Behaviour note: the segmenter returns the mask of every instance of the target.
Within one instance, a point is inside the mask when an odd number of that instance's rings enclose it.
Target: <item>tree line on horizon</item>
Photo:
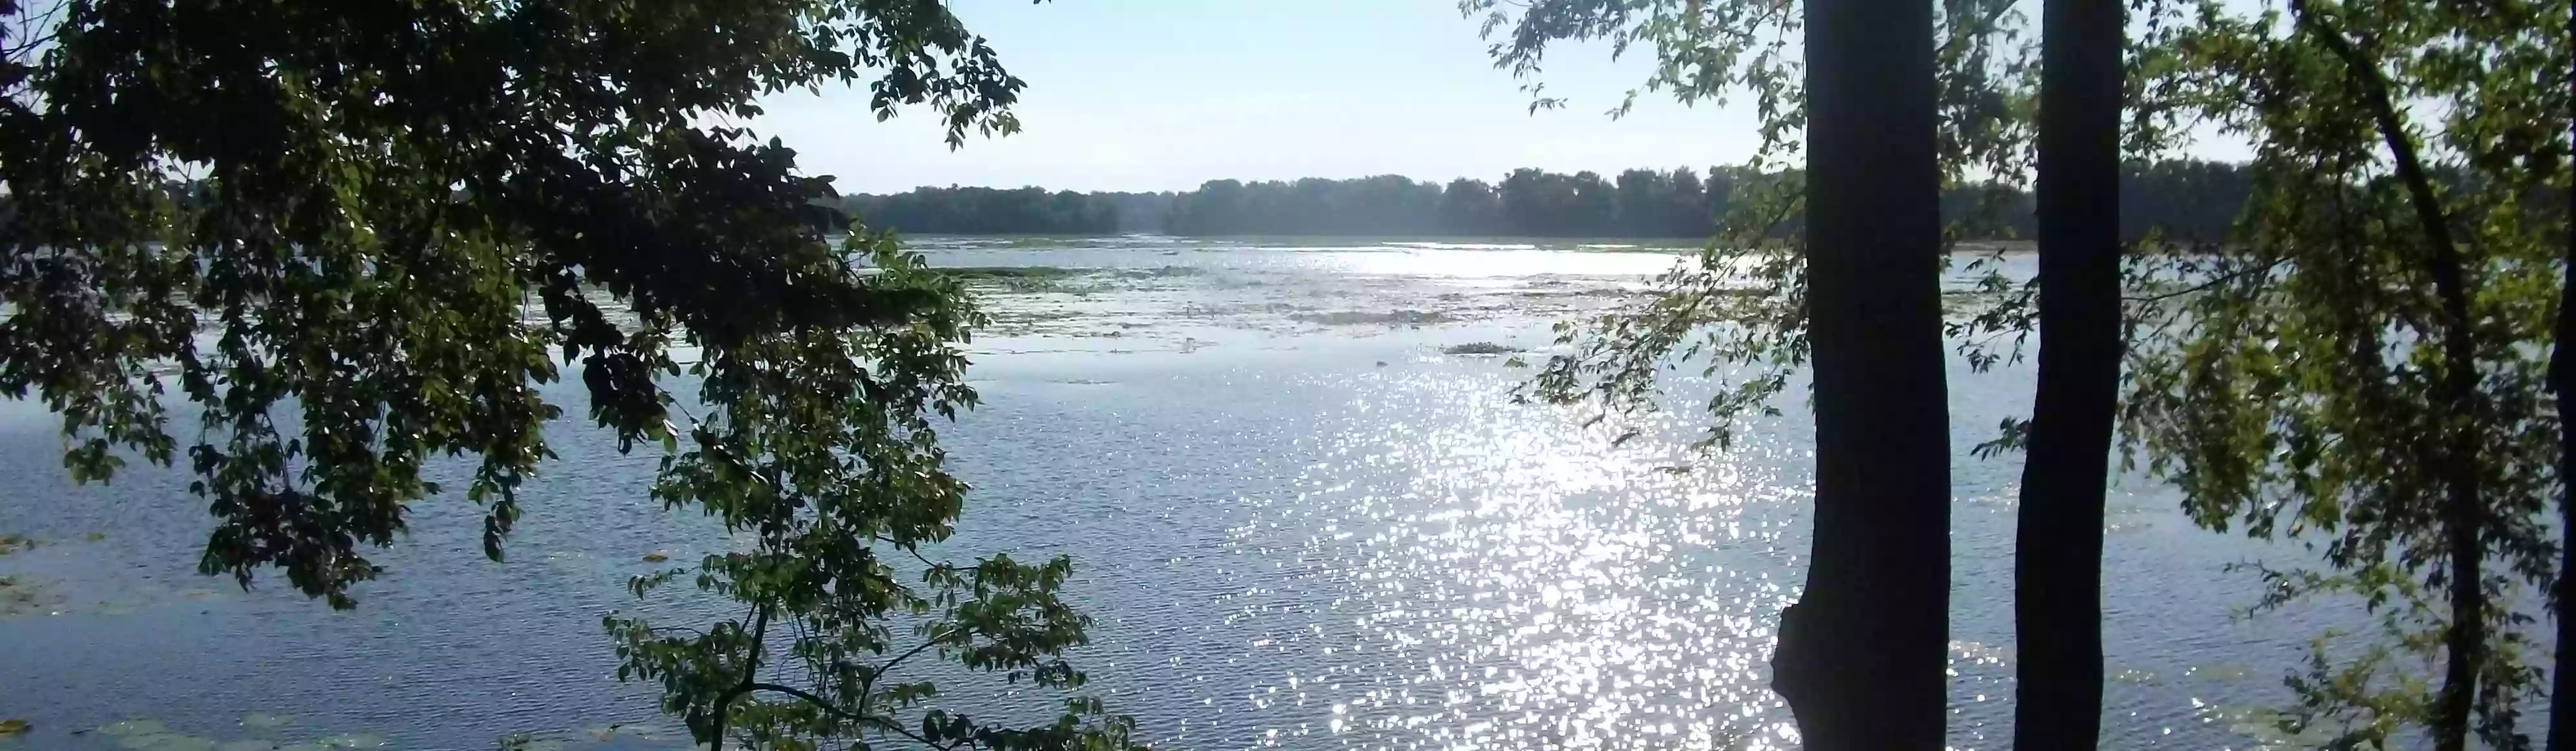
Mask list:
[[[1496,182],[1460,177],[1441,184],[1392,174],[1350,179],[1304,178],[1293,181],[1212,180],[1185,192],[1080,192],[1039,188],[921,187],[900,194],[848,194],[839,200],[841,210],[873,227],[911,234],[1088,234],[1153,233],[1192,236],[1261,235],[1357,235],[1633,238],[1704,238],[1714,235],[1744,186],[1764,185],[1783,176],[1733,167],[1629,169],[1607,178],[1591,170],[1567,174],[1522,167]],[[2199,160],[2166,160],[2125,164],[2121,178],[2120,230],[2124,238],[2136,240],[2152,228],[2170,238],[2222,238],[2253,188],[2245,165]],[[2035,238],[2035,202],[2028,191],[2007,187],[1967,185],[1944,190],[1941,209],[1952,221],[1991,210],[1977,239]],[[1782,237],[1804,229],[1794,217],[1775,230]]]

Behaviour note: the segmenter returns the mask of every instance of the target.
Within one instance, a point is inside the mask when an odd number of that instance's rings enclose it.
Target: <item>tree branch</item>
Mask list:
[[[925,650],[940,644],[946,639],[966,631],[964,627],[952,628],[946,633],[940,634],[902,654],[882,667],[877,669],[876,674],[880,676],[891,671],[899,664]]]
[[[2307,31],[2351,70],[2355,81],[2383,139],[2392,152],[2398,174],[2410,193],[2411,203],[2439,265],[2447,260],[2457,265],[2457,251],[2438,198],[2434,192],[2411,137],[2393,106],[2393,98],[2377,65],[2365,58],[2340,32],[2325,26],[2310,9],[2307,0],[2291,0],[2299,28]]]
[[[915,546],[892,539],[882,534],[871,534],[874,539],[886,543],[904,551],[928,567],[935,570],[956,571],[963,571],[967,568],[952,564],[933,561],[922,555]]]
[[[937,743],[912,732],[889,718],[846,711],[820,696],[803,690],[778,684],[762,683],[747,683],[742,688],[743,692],[756,691],[767,691],[786,694],[804,701],[829,714],[848,720],[867,724],[896,733],[927,746],[947,751],[961,747],[972,747],[971,739],[944,744]]]
[[[2441,383],[2447,405],[2440,469],[2446,492],[2439,511],[2449,559],[2450,621],[2444,637],[2447,661],[2433,719],[2435,748],[2448,751],[2465,748],[2478,683],[2476,676],[2488,651],[2482,624],[2487,605],[2480,575],[2480,536],[2485,513],[2480,496],[2480,477],[2474,463],[2477,450],[2476,422],[2483,406],[2479,397],[2475,333],[2469,305],[2465,264],[2452,238],[2445,213],[2379,67],[2312,11],[2307,0],[2290,0],[2297,24],[2349,68],[2353,83],[2392,156],[2428,244],[2430,269],[2444,325],[2439,337],[2444,360]]]
[[[741,682],[718,697],[714,705],[714,732],[710,742],[710,751],[722,751],[730,704],[738,697],[751,690],[759,662],[770,611],[765,606],[756,610],[755,625]]]
[[[2125,302],[2152,303],[2203,292],[2239,278],[2258,272],[2268,273],[2283,261],[2279,257],[2274,259],[2258,267],[2249,267],[2219,276],[2183,289],[2150,295],[2136,296],[2122,296]]]
[[[1950,29],[1952,35],[1936,47],[1936,56],[1948,55],[1954,42],[1989,33],[2002,16],[2013,9],[2014,3],[1998,2],[1990,10],[1977,19],[1966,36],[1959,36],[1957,26]]]

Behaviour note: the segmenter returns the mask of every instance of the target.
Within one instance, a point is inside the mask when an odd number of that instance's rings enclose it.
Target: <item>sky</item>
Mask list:
[[[1648,50],[1613,63],[1606,44],[1551,47],[1545,78],[1548,95],[1570,99],[1566,109],[1531,113],[1521,81],[1493,67],[1475,20],[1462,17],[1451,0],[950,0],[970,30],[988,38],[1007,69],[1028,83],[1016,110],[1025,130],[1003,139],[971,138],[961,150],[950,151],[931,112],[914,108],[883,124],[870,114],[863,88],[770,96],[755,130],[782,139],[811,173],[835,175],[841,192],[897,192],[924,185],[1038,186],[1085,191],[1189,190],[1210,179],[1350,178],[1389,173],[1440,181],[1462,176],[1494,180],[1515,167],[1611,172],[1634,167],[1704,167],[1742,162],[1756,145],[1752,108],[1684,107],[1665,96],[1645,95],[1630,115],[1614,120],[1603,113],[1652,72]]]
[[[767,114],[751,123],[760,135],[781,137],[810,173],[835,175],[843,193],[892,193],[922,186],[1041,187],[1082,191],[1190,190],[1213,179],[1280,180],[1398,175],[1439,182],[1462,176],[1495,181],[1514,168],[1535,167],[1560,172],[1740,165],[1758,144],[1752,106],[1681,105],[1665,94],[1646,92],[1622,119],[1605,114],[1652,73],[1651,49],[1614,61],[1606,43],[1551,44],[1542,77],[1548,96],[1569,99],[1564,109],[1530,112],[1526,82],[1494,67],[1476,20],[1462,16],[1450,0],[948,0],[971,31],[987,38],[1006,68],[1028,83],[1015,109],[1025,129],[1005,138],[974,138],[952,152],[931,112],[914,107],[881,124],[869,110],[864,88],[787,93],[763,99]],[[2189,151],[2197,157],[2241,161],[2251,152],[2240,140],[2202,128]],[[2230,0],[2251,10],[2256,0]]]

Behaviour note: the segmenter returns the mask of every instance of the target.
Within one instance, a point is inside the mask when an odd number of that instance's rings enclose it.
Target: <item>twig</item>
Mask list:
[[[1969,33],[1964,36],[1954,36],[1946,40],[1936,48],[1936,55],[1945,55],[1949,53],[1952,43],[1988,33],[1994,25],[2000,21],[2001,16],[2014,8],[2014,4],[2007,2],[1997,2],[1991,11],[1979,18]],[[1956,33],[1957,26],[1952,29]]]
[[[2259,267],[2250,267],[2216,277],[2184,289],[2150,295],[2136,296],[2122,296],[2125,302],[2153,303],[2207,291],[2218,286],[2256,272],[2269,272],[2284,261],[2280,258],[2275,258]]]
[[[965,627],[958,627],[933,637],[924,643],[915,647],[876,670],[876,675],[882,675],[891,671],[899,664],[925,650],[939,645],[946,639],[957,635],[965,631]]]
[[[710,751],[721,751],[728,717],[728,709],[733,700],[751,689],[759,661],[769,615],[768,608],[756,608],[755,626],[741,682],[735,687],[720,695],[714,705],[713,733],[710,742]]]
[[[802,700],[831,715],[852,721],[873,725],[883,730],[888,730],[928,746],[946,751],[964,746],[972,746],[972,739],[961,739],[955,742],[944,744],[932,741],[913,732],[888,718],[846,711],[817,695],[803,690],[782,685],[766,683],[750,683],[743,687],[744,692],[755,691],[767,691],[786,694]]]
[[[904,551],[934,570],[957,571],[967,570],[966,568],[952,564],[933,561],[922,555],[915,546],[898,541],[881,534],[870,535],[878,541],[886,543]]]

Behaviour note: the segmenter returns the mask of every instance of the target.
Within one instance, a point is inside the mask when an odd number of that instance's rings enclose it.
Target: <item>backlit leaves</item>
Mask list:
[[[2204,527],[2300,540],[2333,574],[2273,574],[2274,592],[2348,591],[2384,614],[2382,649],[2421,659],[2444,654],[2447,613],[2426,606],[2462,586],[2488,592],[2488,642],[2474,654],[2478,734],[2500,748],[2518,743],[2514,706],[2536,681],[2518,598],[2549,580],[2555,551],[2540,514],[2559,486],[2556,418],[2543,379],[2566,231],[2564,150],[2569,52],[2556,30],[2568,15],[2566,4],[2317,4],[2300,17],[2280,5],[2244,11],[2216,4],[2176,4],[2154,21],[2162,30],[2145,85],[2166,113],[2214,124],[2253,143],[2252,196],[2228,244],[2142,246],[2131,283],[2141,288],[2123,414],[2124,441],[2148,469],[2183,491],[2186,510]],[[2421,677],[2375,650],[2339,668],[2318,659],[2293,685],[2302,703],[2293,716],[2377,729],[2433,720]],[[2439,213],[2463,260],[2467,324],[2450,321],[2436,292],[2433,245],[2364,94],[2370,76],[2384,77],[2428,168]],[[2443,536],[2442,507],[2454,489],[2443,469],[2470,462],[2480,495],[2478,549],[2460,551]],[[2439,345],[2463,331],[2475,340],[2472,408],[2462,411],[2443,390],[2456,370]],[[2452,582],[2445,561],[2473,554],[2488,566],[2483,582]],[[2336,37],[2349,40],[2359,65],[2332,49]],[[2465,453],[2443,438],[2465,434]]]

